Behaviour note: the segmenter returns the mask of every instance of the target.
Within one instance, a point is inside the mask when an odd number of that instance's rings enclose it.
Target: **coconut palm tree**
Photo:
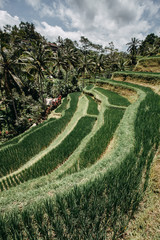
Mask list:
[[[128,49],[126,50],[130,53],[131,57],[131,60],[133,65],[137,64],[136,63],[136,57],[138,50],[138,48],[140,44],[140,40],[139,40],[135,38],[131,38],[131,42],[130,42],[125,45],[129,45]]]
[[[68,76],[72,70],[72,72],[74,72],[74,68],[76,68],[77,64],[78,57],[77,55],[77,51],[72,40],[68,39],[65,39],[64,41],[64,45],[62,49],[63,49],[63,56],[64,60],[63,69],[65,70],[66,74],[66,79],[65,79],[67,86],[68,84]]]
[[[105,67],[105,63],[104,54],[98,54],[98,56],[96,56],[95,63],[96,63],[95,67],[95,71],[98,72],[99,75],[104,71]]]
[[[59,76],[60,72],[61,72],[65,69],[63,68],[65,64],[65,59],[62,51],[59,47],[56,53],[53,58],[53,69],[54,73],[55,71],[57,72],[57,76]]]
[[[59,37],[57,41],[58,45],[58,50],[56,54],[55,55],[55,59],[54,57],[55,63],[54,65],[56,69],[57,68],[58,72],[61,68],[61,67],[66,70],[68,66],[75,66],[76,60],[75,56],[76,50],[73,41],[67,38],[63,40],[63,39]]]
[[[2,95],[4,91],[5,93],[6,98],[8,98],[12,100],[12,103],[15,115],[16,120],[18,120],[18,116],[14,98],[13,95],[13,89],[15,89],[19,91],[22,91],[23,85],[18,73],[20,69],[19,66],[19,57],[18,59],[19,53],[19,49],[16,49],[12,47],[7,46],[7,47],[3,45],[3,42],[1,42],[0,45],[0,76],[1,74],[0,88],[2,93]]]
[[[84,86],[84,82],[86,77],[88,77],[90,73],[91,73],[94,68],[96,64],[93,58],[93,56],[92,58],[89,54],[87,55],[82,55],[80,58],[78,72],[78,74],[81,74],[83,79],[83,88]]]
[[[51,74],[51,67],[53,58],[52,56],[52,52],[49,46],[42,42],[38,41],[36,42],[32,42],[32,46],[29,50],[24,52],[21,58],[21,62],[23,63],[24,67],[24,71],[29,74],[35,77],[35,81],[40,92],[42,103],[44,103],[44,98],[43,93],[44,95],[45,74]]]

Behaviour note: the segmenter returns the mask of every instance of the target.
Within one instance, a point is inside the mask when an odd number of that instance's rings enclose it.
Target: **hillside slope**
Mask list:
[[[154,56],[156,57],[149,57],[141,58],[137,63],[133,71],[138,72],[148,72],[159,73],[160,71],[160,57],[158,56]]]
[[[134,217],[129,224],[127,231],[123,235],[120,239],[129,240],[156,240],[160,239],[160,213],[159,209],[160,203],[160,145],[154,160],[152,166],[150,174],[149,185],[145,194],[144,198],[139,207],[137,212]],[[152,89],[156,93],[160,94],[160,57],[148,57],[140,59],[135,67],[133,72],[118,72],[113,74],[112,77],[113,80],[125,81],[138,84],[139,85],[148,87]]]
[[[122,236],[139,205],[143,197],[148,184],[150,169],[159,144],[160,114],[160,97],[149,88],[126,82],[105,79],[98,81],[96,85],[86,88],[83,93],[76,93],[71,95],[70,103],[64,111],[60,118],[55,120],[51,119],[41,128],[32,131],[1,148],[1,166],[5,165],[1,172],[0,185],[1,189],[0,196],[0,239],[4,240],[19,239],[45,239],[50,240],[71,239],[91,240],[95,239],[102,240],[111,239],[115,240]],[[39,158],[31,165],[25,165],[38,152]],[[24,151],[27,147],[30,152],[27,158],[23,159]],[[42,151],[46,151],[46,155],[41,157]],[[28,145],[22,144],[26,138]],[[16,152],[12,151],[13,147],[17,146]],[[54,133],[58,125],[60,130]],[[25,170],[20,167],[26,166]],[[19,168],[20,172],[16,173]]]

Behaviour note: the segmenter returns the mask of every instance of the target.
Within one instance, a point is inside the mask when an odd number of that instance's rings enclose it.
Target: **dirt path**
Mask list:
[[[32,165],[38,161],[44,156],[49,153],[52,149],[56,148],[67,136],[74,128],[80,119],[82,117],[86,115],[87,114],[88,104],[88,99],[87,99],[84,94],[79,100],[77,109],[71,120],[66,127],[63,132],[58,135],[56,139],[55,138],[47,148],[40,152],[32,158],[25,164],[17,170],[13,172],[12,173],[5,176],[0,179],[0,183],[4,178],[5,180],[7,177],[15,175],[19,173],[27,168],[28,168]]]

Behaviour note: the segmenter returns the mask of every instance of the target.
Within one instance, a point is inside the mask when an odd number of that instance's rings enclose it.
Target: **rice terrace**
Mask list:
[[[152,56],[137,58],[137,62],[131,69],[129,65],[122,69],[112,69],[112,73],[109,78],[104,74],[95,75],[91,77],[82,71],[77,83],[75,78],[69,79],[67,67],[59,72],[58,64],[54,70],[61,80],[61,74],[65,76],[65,84],[72,80],[73,87],[81,85],[74,90],[68,92],[56,100],[58,104],[54,109],[47,108],[45,120],[0,144],[0,239],[5,240],[44,240],[80,240],[145,239],[133,237],[128,239],[127,230],[130,223],[136,219],[135,215],[138,211],[148,187],[152,170],[153,164],[158,164],[154,171],[158,173],[160,131],[160,55]],[[21,63],[26,64],[26,56],[32,53],[25,50],[19,58]],[[157,231],[151,236],[153,240],[160,240],[160,230],[157,225]],[[22,75],[26,86],[33,84],[28,73],[27,77],[30,84],[25,83],[26,75]],[[3,45],[3,57],[10,49]],[[2,98],[5,91],[5,85],[2,84]],[[54,55],[60,56],[60,47]],[[43,66],[44,79],[48,77]],[[42,86],[40,81],[39,93],[43,92]],[[7,111],[7,106],[3,104],[3,112]],[[15,107],[18,101],[15,94]],[[40,94],[40,98],[43,103],[43,95]],[[39,42],[38,47],[43,48]],[[33,121],[30,116],[29,122]],[[35,109],[33,116],[37,113]],[[30,110],[26,110],[28,115]],[[8,133],[3,135],[7,137]],[[159,188],[157,193],[159,197]],[[12,86],[12,90],[16,88]]]

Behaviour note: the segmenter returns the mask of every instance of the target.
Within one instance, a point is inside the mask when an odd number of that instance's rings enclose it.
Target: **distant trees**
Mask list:
[[[133,38],[130,40],[132,41],[126,44],[129,46],[127,50],[130,54],[131,60],[133,65],[137,64],[136,63],[136,57],[138,52],[138,48],[140,44],[140,40],[136,39],[137,38]]]
[[[131,64],[135,65],[136,63],[136,61],[137,55],[144,56],[150,56],[160,54],[160,37],[159,37],[153,33],[147,35],[145,39],[142,41],[135,38],[133,38],[130,40],[132,41],[126,44],[129,46],[127,50],[129,52],[131,61]]]
[[[160,53],[160,37],[159,37],[153,33],[152,33],[148,35],[147,35],[144,41],[143,40],[139,48],[139,54],[143,56],[150,55],[155,55],[159,53]]]

